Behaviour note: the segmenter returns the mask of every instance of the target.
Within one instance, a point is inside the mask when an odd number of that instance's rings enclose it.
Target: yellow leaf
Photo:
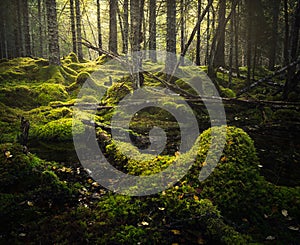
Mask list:
[[[182,233],[178,230],[171,230],[171,232],[175,235],[180,235]]]
[[[143,221],[140,223],[144,226],[148,226],[150,224],[148,222],[144,221]]]
[[[31,207],[34,206],[33,202],[29,201],[27,201],[27,205]]]
[[[204,162],[200,165],[202,165],[202,167],[206,166],[207,164],[208,163]]]
[[[5,154],[6,158],[11,158],[12,156],[10,151],[6,151]]]
[[[288,215],[288,211],[284,209],[284,210],[281,211],[282,215],[285,217],[289,216]]]
[[[227,159],[224,155],[221,159],[221,162],[225,162]]]
[[[198,201],[199,199],[199,197],[195,195],[194,194],[194,198],[193,196],[194,200]]]
[[[175,154],[176,157],[178,157],[182,154],[178,151],[176,151]]]

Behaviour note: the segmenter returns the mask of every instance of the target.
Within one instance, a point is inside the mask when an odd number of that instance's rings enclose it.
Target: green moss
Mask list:
[[[72,131],[72,128],[73,122],[72,118],[65,118],[53,121],[52,121],[43,126],[41,126],[31,131],[33,131],[30,137],[32,137],[43,140],[50,141],[67,141],[72,140],[73,136],[73,132],[75,134],[79,134],[83,133],[84,129],[84,125],[81,122],[77,121],[74,122],[74,127],[75,131]]]
[[[106,102],[109,104],[116,104],[120,101],[127,95],[132,91],[129,87],[129,86],[124,83],[115,83],[108,89],[106,98]]]
[[[0,89],[0,102],[6,105],[8,105],[12,107],[25,108],[32,108],[36,106],[37,105],[36,98],[38,96],[38,92],[33,88],[29,88],[31,87],[27,85],[16,85],[18,86],[13,86]]]
[[[223,88],[225,87],[220,86],[220,90],[221,92],[220,96],[223,97],[230,98],[234,98],[236,97],[236,93],[232,90],[228,88]]]
[[[275,121],[288,122],[298,122],[300,117],[300,113],[298,111],[289,109],[279,109],[274,113],[273,118]]]
[[[37,100],[40,105],[47,105],[52,101],[62,100],[66,100],[68,98],[68,94],[66,91],[64,86],[60,84],[44,83],[43,84],[38,87],[37,86],[37,91],[38,95]]]
[[[10,192],[20,192],[25,191],[33,185],[37,180],[39,175],[38,172],[34,172],[34,168],[40,167],[39,166],[44,163],[33,155],[29,154],[27,155],[23,153],[23,147],[19,145],[9,144],[2,144],[0,147],[0,191],[5,193]]]

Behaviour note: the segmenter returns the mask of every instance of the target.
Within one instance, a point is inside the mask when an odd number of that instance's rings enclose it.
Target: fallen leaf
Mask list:
[[[8,159],[12,157],[12,155],[10,151],[6,151],[5,154],[6,158]]]
[[[144,221],[143,222],[142,220],[141,225],[146,226],[150,225],[149,224],[148,222]]]
[[[299,227],[291,226],[289,226],[288,229],[295,231],[299,231]]]
[[[267,239],[265,240],[267,240],[271,241],[277,239],[273,236],[269,236],[265,238]]]
[[[195,201],[198,201],[199,199],[199,197],[195,195],[193,196],[195,197],[193,197]]]
[[[31,207],[34,206],[33,202],[29,201],[27,201],[27,205]]]
[[[178,230],[171,230],[171,232],[175,235],[180,235],[182,233]]]
[[[285,217],[289,216],[288,215],[288,211],[284,209],[284,210],[281,211],[282,215]]]

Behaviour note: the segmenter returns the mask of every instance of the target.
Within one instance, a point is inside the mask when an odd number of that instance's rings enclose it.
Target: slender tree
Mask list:
[[[219,67],[220,66],[225,67],[225,28],[226,26],[224,25],[226,12],[226,0],[221,0],[219,1],[219,5],[218,22],[220,27],[223,27],[218,29],[220,38],[219,37],[219,41],[217,45],[216,56],[214,61],[214,65],[215,67]]]
[[[289,35],[290,30],[289,19],[289,15],[288,0],[284,0],[284,20],[285,24],[284,47],[284,64],[287,65],[289,64]]]
[[[294,62],[298,57],[299,59],[299,49],[298,51],[299,43],[300,23],[300,0],[297,0],[297,5],[295,10],[291,39],[290,37],[291,43],[289,52],[290,56],[290,62]],[[299,79],[295,78],[296,68],[296,66],[292,66],[288,71],[286,82],[284,87],[283,98],[285,100],[289,99],[288,98],[289,93],[293,91],[299,83]]]
[[[175,57],[176,51],[176,1],[172,0],[167,0],[166,5],[167,3],[167,24],[166,49],[167,53],[166,62],[166,73],[168,74],[172,74],[174,69],[176,65],[176,61]]]
[[[77,44],[77,54],[79,61],[82,61],[83,59],[82,42],[81,44],[82,39],[81,22],[81,15],[80,4],[80,0],[75,0],[76,16],[76,26],[77,32],[76,31]]]
[[[180,44],[181,50],[180,52],[182,53],[185,47],[185,16],[185,0],[180,0],[180,31]],[[181,64],[183,67],[184,63],[184,59],[181,59]]]
[[[72,41],[72,49],[75,54],[77,53],[77,48],[76,31],[76,24],[75,20],[74,5],[74,0],[70,0],[70,19],[71,25]]]
[[[269,68],[270,70],[274,70],[275,64],[276,62],[278,37],[278,24],[280,5],[280,0],[273,0],[273,4],[272,2],[273,7],[272,26],[272,32],[270,45],[269,64]]]
[[[57,19],[56,4],[56,0],[46,0],[47,17],[48,29],[49,52],[49,63],[52,65],[60,65],[60,51],[59,47],[58,26]]]
[[[248,25],[247,36],[247,83],[249,87],[251,83],[251,79],[252,61],[252,57],[253,39],[253,15],[254,10],[253,7],[253,0],[246,0],[247,14],[247,21]]]
[[[143,84],[144,78],[141,72],[142,66],[142,56],[138,53],[141,49],[141,43],[143,42],[142,23],[142,16],[141,11],[143,11],[143,6],[144,1],[142,0],[131,0],[130,3],[130,8],[131,24],[130,28],[131,38],[131,48],[132,54],[133,68],[132,73],[134,81],[134,86],[136,89],[142,86]]]
[[[155,51],[156,51],[156,38],[157,34],[156,23],[156,0],[149,0],[149,48],[150,52],[149,55],[152,62],[157,62],[157,57],[156,52],[152,52]]]
[[[124,0],[123,5],[123,34],[123,51],[121,51],[125,54],[129,53],[128,52],[128,47],[129,29],[129,4],[128,0]]]
[[[42,3],[41,1],[43,0],[38,0],[38,21],[39,37],[38,53],[42,58],[43,56],[43,33],[42,26],[43,28],[42,15]]]
[[[201,25],[199,25],[199,27],[197,31],[197,35],[196,48],[196,65],[200,66],[201,64]],[[197,5],[198,10],[197,13],[197,18],[200,18],[201,14],[201,10],[202,2],[201,0],[198,0]]]
[[[23,28],[24,32],[25,50],[25,56],[31,56],[31,45],[30,28],[29,15],[28,4],[28,0],[23,0]]]
[[[114,53],[117,53],[117,43],[118,45],[117,38],[117,0],[109,0],[109,14],[110,18],[109,25],[109,50]]]

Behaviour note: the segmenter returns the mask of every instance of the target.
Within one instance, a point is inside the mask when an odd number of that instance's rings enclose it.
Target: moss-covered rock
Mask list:
[[[109,104],[116,104],[124,98],[124,97],[132,92],[132,90],[129,86],[124,83],[115,83],[108,89],[106,98],[106,102]]]
[[[74,120],[71,118],[63,118],[57,120],[51,121],[43,126],[38,127],[32,132],[31,137],[36,138],[41,140],[52,141],[67,141],[72,140],[73,136],[73,134],[80,134],[84,132],[84,126],[82,122]],[[73,127],[73,132],[72,129],[72,125]]]
[[[65,89],[65,86],[64,86],[60,84],[44,83],[38,87],[36,88],[38,95],[37,100],[40,105],[48,105],[50,102],[59,100],[62,101],[68,99],[68,94]]]

